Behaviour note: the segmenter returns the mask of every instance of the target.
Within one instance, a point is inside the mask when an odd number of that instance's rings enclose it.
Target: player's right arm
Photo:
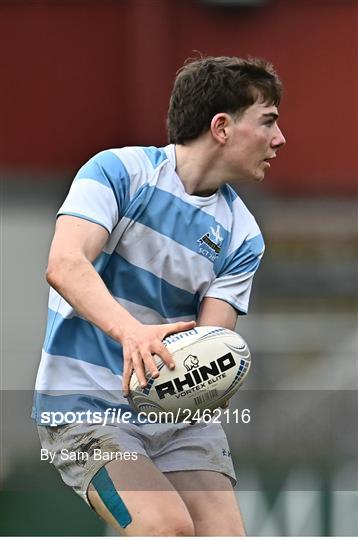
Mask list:
[[[149,371],[153,377],[157,377],[159,373],[153,359],[153,354],[158,354],[168,366],[173,366],[173,359],[161,341],[169,334],[190,329],[194,326],[196,322],[179,322],[171,324],[153,325],[143,325],[136,319],[114,299],[92,263],[101,252],[109,236],[108,231],[102,226],[87,220],[67,215],[63,215],[58,218],[55,232],[50,251],[46,277],[49,284],[85,319],[94,324],[108,335],[122,344],[124,360],[123,385],[123,392],[126,396],[129,391],[129,380],[134,369],[142,386],[146,385],[145,371]]]

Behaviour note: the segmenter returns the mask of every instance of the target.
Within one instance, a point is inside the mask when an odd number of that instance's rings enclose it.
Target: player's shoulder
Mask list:
[[[81,187],[87,186],[89,180],[102,184],[107,188],[114,190],[118,199],[123,200],[132,199],[142,186],[153,184],[151,180],[156,178],[156,171],[161,164],[168,161],[168,157],[164,149],[155,147],[135,146],[127,146],[119,148],[113,148],[102,150],[95,154],[80,168],[75,177],[75,181],[81,180]]]
[[[257,225],[256,220],[254,216],[245,203],[234,189],[228,184],[224,184],[221,188],[221,193],[225,200],[229,209],[233,216],[233,220],[237,220],[248,225]]]
[[[168,156],[165,151],[165,149],[154,146],[124,146],[126,147],[112,148],[100,151],[93,158],[97,163],[106,168],[114,166],[118,168],[124,167],[129,174],[134,174],[143,171],[148,173],[158,168],[163,163],[168,161]]]
[[[259,226],[254,216],[241,198],[233,188],[226,183],[221,189],[231,213],[230,220],[230,237],[229,252],[234,253],[242,254],[243,250],[255,255],[261,256],[264,250],[264,240]]]

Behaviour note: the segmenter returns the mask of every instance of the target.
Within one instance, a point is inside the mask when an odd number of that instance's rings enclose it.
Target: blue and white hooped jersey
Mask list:
[[[247,312],[253,276],[260,263],[264,248],[263,238],[254,218],[232,188],[225,184],[212,196],[202,197],[187,194],[175,170],[175,146],[169,145],[163,148],[147,147],[128,147],[103,151],[93,157],[79,170],[58,215],[72,215],[100,224],[109,232],[109,238],[94,266],[115,299],[142,323],[153,324],[196,319],[203,297],[214,297],[226,301],[242,314]],[[50,288],[47,329],[36,385],[33,414],[38,421],[42,410],[87,410],[91,405],[105,409],[110,406],[129,409],[128,402],[121,397],[123,362],[121,345],[81,317],[56,291]]]

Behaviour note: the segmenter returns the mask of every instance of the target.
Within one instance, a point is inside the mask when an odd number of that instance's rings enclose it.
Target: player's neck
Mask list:
[[[176,161],[176,172],[184,186],[186,192],[190,195],[209,196],[216,192],[222,183],[216,170],[214,164],[214,157],[205,140],[199,139],[183,145],[175,145]]]

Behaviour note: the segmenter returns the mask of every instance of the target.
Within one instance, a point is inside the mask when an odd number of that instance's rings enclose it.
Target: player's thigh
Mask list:
[[[165,474],[182,498],[190,514],[193,521],[196,536],[245,536],[245,531],[243,521],[239,507],[230,479],[222,473],[211,471],[179,471]]]
[[[173,486],[166,478],[153,464],[149,458],[139,455],[137,461],[125,461],[115,460],[107,464],[94,478],[88,489],[88,498],[93,508],[99,516],[123,536],[192,536],[194,532],[192,519],[182,499]]]

